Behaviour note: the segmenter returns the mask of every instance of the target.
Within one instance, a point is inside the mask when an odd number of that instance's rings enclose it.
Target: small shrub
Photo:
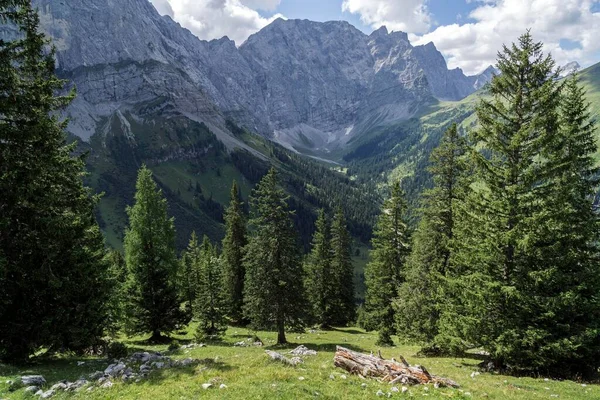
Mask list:
[[[127,346],[120,342],[112,342],[108,345],[107,350],[107,355],[109,359],[118,359],[126,357],[128,355],[128,351]]]

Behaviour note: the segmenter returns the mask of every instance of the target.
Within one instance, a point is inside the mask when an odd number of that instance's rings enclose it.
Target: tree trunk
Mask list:
[[[437,386],[446,387],[460,387],[457,383],[449,379],[436,376],[430,374],[425,367],[419,366],[410,366],[402,356],[399,356],[401,363],[394,360],[385,360],[379,354],[379,357],[355,352],[337,345],[334,360],[335,366],[342,368],[351,373],[357,374],[364,377],[378,378],[386,382],[393,384],[399,383],[406,384],[422,384],[431,383]]]
[[[283,318],[279,318],[277,322],[278,334],[277,340],[277,344],[286,344],[287,342],[285,334],[285,328]]]

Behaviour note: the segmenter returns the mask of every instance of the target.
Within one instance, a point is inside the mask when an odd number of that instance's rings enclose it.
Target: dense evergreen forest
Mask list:
[[[222,159],[230,159],[253,188],[245,198],[239,182],[220,172],[228,187],[226,207],[215,201],[198,181],[181,180],[184,189],[168,186],[155,160],[171,158],[170,145],[130,147],[117,133],[106,142],[106,149],[122,164],[106,165],[100,155],[87,179],[110,191],[123,187],[112,206],[121,207],[126,215],[122,250],[107,250],[95,212],[100,198],[84,185],[85,155],[78,155],[76,142],[67,143],[66,122],[58,116],[75,96],[55,74],[54,54],[38,28],[40,20],[28,1],[0,0],[0,20],[18,24],[24,37],[0,44],[0,322],[0,360],[24,364],[41,353],[95,353],[115,345],[118,334],[147,335],[151,343],[168,343],[171,334],[195,320],[197,341],[218,341],[230,325],[277,331],[277,344],[287,343],[287,334],[315,326],[325,329],[355,324],[378,332],[379,345],[393,345],[393,335],[420,344],[425,354],[463,354],[473,348],[483,349],[492,369],[518,373],[594,377],[600,366],[600,298],[599,221],[592,205],[599,179],[593,156],[597,150],[585,97],[576,75],[561,81],[554,61],[527,32],[498,55],[498,71],[477,107],[478,126],[466,134],[450,123],[427,165],[433,186],[422,195],[419,209],[415,210],[399,180],[390,185],[377,218],[365,274],[367,290],[364,304],[357,310],[353,278],[352,235],[368,241],[376,197],[365,192],[364,186],[327,167],[255,138],[273,158],[268,161],[242,149],[229,154],[205,125],[184,123],[175,116],[159,123],[173,124],[170,143],[183,142],[177,150],[196,160],[195,151],[213,155],[191,164],[195,169],[220,168]],[[195,210],[223,223],[225,234],[213,236],[192,230]],[[170,201],[176,197],[195,205],[175,213]],[[232,133],[248,137],[249,133],[229,121]],[[417,229],[411,228],[410,217],[420,214]],[[176,244],[178,235],[185,235],[187,247]],[[148,143],[165,138],[148,136]],[[178,233],[177,219],[184,223]]]

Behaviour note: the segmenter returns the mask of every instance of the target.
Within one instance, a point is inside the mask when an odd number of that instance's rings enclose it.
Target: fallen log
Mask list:
[[[405,384],[426,384],[430,383],[440,387],[448,387],[459,388],[458,384],[452,380],[430,374],[426,368],[418,366],[410,366],[402,356],[400,355],[401,363],[394,360],[386,360],[382,358],[357,352],[338,346],[337,345],[334,360],[335,366],[342,368],[351,373],[359,375],[366,378],[373,378],[394,384],[400,383]]]

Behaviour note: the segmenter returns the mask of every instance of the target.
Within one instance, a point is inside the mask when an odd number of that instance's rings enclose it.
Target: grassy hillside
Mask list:
[[[422,111],[420,115],[395,125],[377,128],[367,134],[353,139],[341,157],[347,165],[349,173],[356,178],[358,182],[368,185],[374,189],[380,189],[393,180],[402,179],[404,187],[413,205],[417,205],[419,195],[423,189],[431,185],[431,178],[426,170],[430,153],[437,146],[444,131],[455,121],[464,134],[476,124],[475,107],[483,92],[479,91],[458,102],[441,102]],[[592,120],[600,121],[600,62],[580,72],[581,82],[587,92],[586,96],[590,106]],[[600,144],[600,126],[596,132]],[[600,151],[597,158],[600,164]]]
[[[600,386],[578,382],[507,376],[489,373],[479,373],[480,356],[474,355],[463,358],[421,358],[415,355],[418,347],[406,345],[381,349],[382,355],[387,358],[403,355],[411,364],[423,364],[432,373],[453,379],[462,386],[458,389],[439,389],[425,385],[409,387],[407,393],[392,392],[391,385],[353,376],[333,365],[335,346],[340,345],[368,353],[380,350],[374,344],[377,335],[353,328],[289,335],[288,339],[294,343],[283,347],[274,347],[275,333],[259,331],[258,335],[264,342],[266,347],[234,347],[233,343],[244,340],[251,334],[242,328],[230,328],[223,342],[210,344],[206,347],[175,351],[171,356],[177,359],[191,357],[203,360],[199,366],[174,369],[154,370],[147,379],[137,383],[121,383],[116,381],[112,388],[98,388],[71,393],[59,392],[53,399],[194,399],[203,398],[226,399],[305,399],[310,398],[333,399],[374,399],[379,389],[393,398],[468,399],[516,399],[529,400],[558,398],[574,400],[600,398]],[[9,393],[7,380],[16,381],[22,374],[41,374],[48,380],[48,387],[62,380],[73,381],[108,366],[109,360],[96,358],[78,358],[66,356],[60,358],[42,359],[36,364],[21,368],[0,365],[0,397],[13,400],[33,398],[22,389]],[[295,368],[271,361],[265,354],[265,348],[284,353],[300,344],[318,351],[318,356],[303,356],[305,363]],[[146,346],[140,337],[123,339],[131,351],[152,350],[166,351],[166,346]],[[192,339],[190,334],[177,336],[183,344]],[[201,384],[214,382],[212,389],[203,389]],[[221,383],[228,387],[219,390]]]
[[[237,181],[244,199],[248,199],[253,187],[272,165],[280,171],[282,183],[291,196],[289,205],[297,210],[296,223],[302,244],[307,248],[313,230],[317,209],[323,207],[330,210],[343,200],[352,234],[359,240],[368,241],[374,216],[377,211],[378,200],[342,173],[333,171],[329,167],[314,160],[299,156],[257,135],[252,134],[228,122],[227,126],[240,146],[227,149],[207,125],[191,120],[172,111],[166,99],[157,99],[147,104],[139,105],[126,112],[118,112],[100,123],[100,127],[89,143],[82,143],[82,148],[88,151],[89,183],[95,191],[104,193],[99,205],[99,220],[110,246],[120,249],[127,220],[125,209],[133,202],[137,169],[145,163],[153,172],[169,203],[169,213],[174,216],[177,230],[177,244],[180,249],[185,247],[193,229],[200,235],[207,234],[213,241],[220,241],[224,234],[223,211],[229,201],[229,192],[233,179]]]

